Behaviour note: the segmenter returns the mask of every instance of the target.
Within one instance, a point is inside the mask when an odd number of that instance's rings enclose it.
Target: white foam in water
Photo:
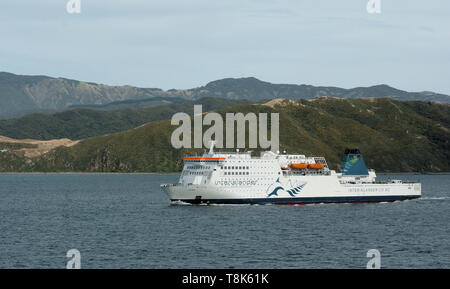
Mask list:
[[[445,200],[450,199],[450,197],[422,197],[419,199],[426,200]]]
[[[172,200],[171,205],[187,206],[189,205],[190,207],[192,204],[186,202],[180,201],[173,201]]]

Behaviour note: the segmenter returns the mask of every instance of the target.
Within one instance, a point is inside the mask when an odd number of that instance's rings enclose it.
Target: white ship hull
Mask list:
[[[244,186],[240,185],[227,187],[214,184],[206,185],[163,185],[162,188],[168,195],[172,202],[183,202],[195,204],[300,204],[323,203],[355,203],[388,202],[399,200],[415,199],[421,197],[421,186],[419,183],[359,184],[340,184],[337,179],[330,176],[315,176],[297,180],[299,184],[306,183],[299,191],[292,195],[285,190],[278,190],[277,195],[269,195],[273,192],[274,186],[267,187],[253,186]]]
[[[200,157],[185,157],[185,165],[178,183],[161,185],[162,189],[166,192],[172,202],[183,202],[195,204],[297,204],[324,203],[348,203],[389,202],[417,198],[421,197],[421,183],[405,183],[399,180],[386,183],[376,182],[375,172],[368,170],[359,151],[350,151],[345,154],[342,174],[329,169],[324,157],[307,157],[303,155],[282,155],[269,152],[263,153],[260,158],[253,157],[248,153],[214,153],[211,147],[211,152]]]

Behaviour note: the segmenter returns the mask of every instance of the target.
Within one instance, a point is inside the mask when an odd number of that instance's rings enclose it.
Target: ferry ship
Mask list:
[[[184,167],[177,184],[161,184],[162,190],[166,192],[172,202],[177,203],[204,204],[278,204],[282,205],[295,204],[330,203],[357,203],[390,202],[401,200],[413,199],[421,197],[421,184],[394,180],[387,182],[377,182],[375,170],[368,170],[362,155],[358,149],[347,149],[343,155],[342,164],[342,171],[338,173],[330,169],[324,157],[309,157],[299,154],[281,154],[270,151],[262,152],[260,157],[252,157],[251,152],[214,152],[214,143],[202,157],[194,156],[184,158]]]

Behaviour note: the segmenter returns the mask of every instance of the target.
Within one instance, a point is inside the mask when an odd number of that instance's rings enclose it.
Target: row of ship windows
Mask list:
[[[189,172],[190,175],[202,175],[205,173],[202,171],[198,171],[200,172]]]
[[[248,166],[224,166],[223,169],[225,170],[229,170],[233,169],[234,170],[239,169],[237,170],[242,169],[250,169],[250,167]],[[258,165],[258,169],[276,169],[275,167],[259,166]]]
[[[249,175],[249,172],[224,172],[224,175]],[[277,173],[267,172],[266,173],[260,172],[255,172],[257,173],[253,173],[253,175],[262,174],[267,174],[272,175],[270,174],[275,174]],[[281,174],[279,171],[278,174]]]
[[[249,172],[224,172],[224,175],[249,175]]]
[[[210,166],[194,165],[192,166],[187,166],[186,169],[196,170],[197,169],[210,169]]]
[[[249,166],[224,166],[223,169],[249,169]]]
[[[224,172],[224,175],[249,175],[249,172],[247,171],[242,172],[240,171],[234,171],[230,172]],[[190,171],[185,173],[185,174],[194,175],[204,175],[207,173],[204,171]],[[275,174],[269,172],[263,173],[259,172],[261,173],[255,173],[252,175],[263,174],[270,174],[268,175]],[[277,173],[280,174],[280,172]]]

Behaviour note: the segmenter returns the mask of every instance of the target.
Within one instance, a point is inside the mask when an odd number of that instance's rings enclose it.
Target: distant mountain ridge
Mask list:
[[[60,78],[54,78],[46,76],[24,76],[0,71],[0,119],[15,118],[33,113],[52,113],[80,107],[103,110],[111,110],[119,108],[130,108],[134,109],[154,106],[151,100],[154,98],[166,103],[177,103],[179,99],[194,100],[207,97],[213,97],[233,99],[244,99],[253,102],[278,98],[295,99],[307,99],[326,96],[344,98],[390,98],[402,101],[414,100],[444,103],[450,103],[450,96],[431,92],[408,92],[393,88],[387,85],[379,85],[368,87],[360,87],[349,89],[334,87],[288,84],[274,84],[259,80],[253,77],[241,78],[229,78],[213,81],[204,86],[196,88],[183,90],[172,89],[165,91],[158,88],[141,88],[130,86],[113,86]],[[112,103],[118,103],[116,105],[107,106]],[[136,102],[131,100],[142,100]]]
[[[4,72],[0,72],[0,119],[7,118],[13,118],[32,113],[42,113],[55,112],[65,110],[74,105],[91,105],[96,104],[100,105],[122,100],[151,98],[160,89],[145,89],[129,86],[111,86],[62,78],[54,78],[46,76],[23,76]]]
[[[196,89],[196,95],[205,95],[219,97],[241,98],[246,97],[255,100],[265,100],[278,98],[293,99],[308,99],[327,96],[329,97],[350,98],[390,98],[402,101],[431,101],[441,103],[450,103],[450,96],[431,92],[409,92],[397,89],[384,84],[367,87],[359,87],[347,89],[329,86],[321,86],[286,84],[274,84],[259,80],[253,77],[236,79],[230,78],[214,81],[209,83],[204,87]]]

